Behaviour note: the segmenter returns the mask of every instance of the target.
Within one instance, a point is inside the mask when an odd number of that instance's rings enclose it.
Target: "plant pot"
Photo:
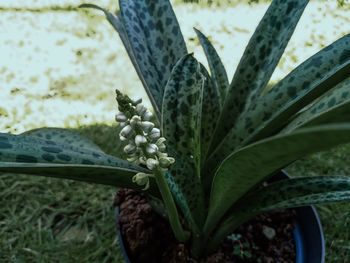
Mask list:
[[[296,214],[296,219],[294,223],[294,235],[296,251],[296,263],[324,263],[325,257],[325,252],[324,237],[320,220],[316,211],[313,206],[304,206],[306,207],[295,208]],[[118,234],[119,244],[125,259],[127,263],[132,263],[128,256],[127,250],[124,243],[119,223],[118,224],[119,207],[116,207],[115,212],[115,217]],[[283,170],[282,170],[273,177],[271,181],[284,180],[291,177]]]

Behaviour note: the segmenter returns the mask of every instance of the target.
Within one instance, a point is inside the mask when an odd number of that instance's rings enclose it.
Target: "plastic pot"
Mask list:
[[[296,263],[324,263],[325,259],[325,248],[324,237],[320,220],[317,213],[315,208],[312,206],[307,206],[303,207],[295,208],[296,212],[296,220],[294,223],[294,234],[296,249]],[[118,234],[119,244],[125,259],[127,263],[131,263],[128,256],[127,251],[124,244],[122,235],[120,230],[120,226],[118,222],[119,208],[120,207],[116,207],[115,212],[115,218]],[[284,180],[291,177],[282,169],[278,174],[274,175],[271,181]]]

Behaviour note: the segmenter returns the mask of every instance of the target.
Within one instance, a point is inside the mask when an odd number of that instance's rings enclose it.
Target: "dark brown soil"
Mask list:
[[[143,195],[132,190],[124,189],[119,189],[115,199],[115,205],[120,207],[119,222],[122,232],[123,237],[129,256],[131,263],[240,263],[295,263],[295,247],[293,233],[293,226],[294,214],[293,210],[288,210],[277,212],[263,214],[248,222],[243,225],[231,236],[222,243],[216,252],[209,256],[197,261],[191,258],[188,248],[183,244],[177,243],[166,220],[155,213],[147,202]]]

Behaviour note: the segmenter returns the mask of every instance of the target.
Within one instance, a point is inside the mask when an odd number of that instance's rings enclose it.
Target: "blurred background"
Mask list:
[[[87,1],[79,0],[0,0],[0,87],[1,91],[0,110],[0,132],[19,133],[31,128],[46,126],[71,127],[99,122],[112,124],[116,107],[114,96],[115,88],[122,89],[134,97],[141,97],[147,100],[141,84],[125,52],[118,35],[109,24],[102,13],[96,10],[79,10],[76,6]],[[224,0],[206,1],[191,4],[176,0],[173,3],[189,52],[194,52],[196,58],[206,65],[206,60],[192,27],[200,29],[214,44],[226,67],[230,80],[249,39],[268,6],[267,0],[248,5],[248,0],[240,1]],[[327,45],[349,32],[349,8],[346,3],[340,9],[338,1],[311,1],[304,13],[271,81],[276,82],[307,58]],[[94,3],[112,11],[116,10],[117,6],[114,0],[95,0]]]
[[[0,132],[20,133],[26,130],[45,126],[71,128],[96,142],[108,153],[118,155],[114,117],[117,110],[114,91],[117,87],[134,98],[142,98],[149,105],[146,95],[117,34],[101,12],[94,10],[81,10],[76,6],[90,1],[76,0],[0,0]],[[112,204],[115,188],[82,183],[29,176],[1,174],[0,182],[0,262],[123,262],[115,232]],[[188,48],[202,64],[207,65],[205,57],[193,30],[193,26],[202,31],[212,41],[223,61],[230,80],[249,39],[268,6],[269,1],[227,0],[204,0],[194,4],[189,1],[173,0],[173,5]],[[344,35],[350,32],[350,5],[348,1],[310,1],[270,82],[275,83],[307,58]],[[350,204],[318,206],[325,227],[328,256],[326,262],[350,262],[350,234],[346,230],[350,224]],[[297,162],[287,169],[293,176],[315,174],[344,175],[350,171],[350,146],[344,146],[328,152],[317,154]],[[115,0],[95,0],[90,2],[113,11],[118,8]]]

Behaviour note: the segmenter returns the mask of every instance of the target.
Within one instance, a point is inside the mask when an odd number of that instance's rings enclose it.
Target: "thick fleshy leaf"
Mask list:
[[[217,171],[213,181],[210,199],[209,213],[207,218],[205,230],[212,230],[215,225],[231,206],[249,190],[264,179],[269,175],[290,163],[306,155],[332,147],[342,143],[350,142],[350,124],[334,124],[302,129],[286,135],[280,135],[269,138],[250,145],[235,152],[225,159]]]
[[[239,225],[259,214],[268,211],[324,203],[350,200],[350,178],[343,176],[321,176],[319,177],[308,177],[284,180],[271,184],[256,191],[253,191],[242,198],[230,211],[230,215],[227,216],[213,236],[208,245],[207,250],[212,250],[229,234],[233,232]]]
[[[200,166],[200,152],[201,118],[203,91],[204,81],[204,77],[201,72],[201,64],[190,54],[183,57],[175,66],[165,88],[163,104],[162,118],[162,129],[163,135],[171,146],[184,156],[195,168],[196,173],[199,178]]]
[[[215,166],[229,154],[236,149],[257,140],[273,135],[285,126],[289,119],[301,109],[349,77],[350,73],[350,34],[345,36],[319,52],[307,60],[295,69],[287,76],[282,80],[263,97],[258,100],[246,111],[239,118],[235,127],[230,130],[230,131],[212,155],[211,166]]]
[[[184,216],[189,223],[189,227],[196,233],[199,233],[203,226],[204,225],[205,217],[204,194],[203,193],[201,183],[197,176],[193,166],[188,163],[185,157],[168,147],[167,151],[169,155],[175,158],[175,163],[170,166],[169,172],[166,173],[166,179],[170,189],[174,197]]]
[[[168,181],[173,192],[181,192],[181,195],[174,197],[182,199],[177,201],[186,216],[190,212],[197,226],[203,223],[204,214],[203,197],[202,189],[199,176],[201,152],[200,146],[202,101],[204,78],[201,72],[201,66],[191,54],[183,57],[175,66],[170,77],[165,89],[163,105],[162,119],[162,128],[163,136],[167,139],[168,151],[170,156],[174,155],[176,161],[170,168],[172,179]],[[176,183],[176,187],[171,185]],[[188,207],[189,211],[185,208]]]
[[[74,146],[83,148],[95,151],[99,151],[102,152],[102,151],[99,146],[98,146],[91,141],[70,130],[61,128],[37,128],[39,129],[35,129],[22,133],[21,135],[41,138],[46,140],[50,140],[63,144],[68,144]]]
[[[158,106],[157,102],[155,99],[156,94],[153,94],[150,89],[150,80],[146,79],[145,75],[143,74],[144,70],[140,63],[136,58],[135,54],[128,37],[124,24],[123,19],[119,11],[115,14],[111,13],[105,9],[93,4],[83,4],[78,7],[85,8],[94,8],[103,11],[107,19],[114,28],[118,33],[122,41],[132,63],[139,77],[152,104],[157,121],[160,122],[161,116],[160,110],[161,110]],[[152,68],[150,68],[150,72],[152,72]]]
[[[139,171],[129,169],[116,167],[99,165],[79,164],[70,164],[48,163],[28,163],[6,162],[0,161],[0,172],[7,173],[22,174],[37,175],[41,176],[68,179],[93,183],[102,184],[133,189],[136,190],[142,190],[145,186],[139,186],[132,181],[132,177]],[[157,189],[156,182],[151,178],[150,185],[148,192],[155,196],[159,196],[159,193]]]
[[[205,35],[195,28],[194,29],[198,37],[205,54],[207,58],[210,69],[211,76],[216,87],[219,91],[220,93],[220,97],[221,105],[223,105],[227,92],[229,85],[229,84],[226,71],[219,56],[216,51],[214,47]]]
[[[223,109],[216,132],[215,140],[213,141],[212,148],[216,146],[235,124],[239,115],[244,109],[249,101],[253,101],[266,86],[276,66],[280,59],[301,15],[306,7],[308,0],[274,0],[269,7],[248,44],[235,73],[229,88]]]
[[[142,0],[136,1],[120,0],[119,4],[124,26],[139,69],[146,82],[146,89],[148,89],[156,104],[157,111],[161,112],[162,106],[164,89],[173,67],[179,59],[185,55],[187,51],[176,17],[168,0]]]
[[[0,133],[0,172],[20,173],[41,175],[99,183],[131,188],[136,189],[140,189],[132,180],[132,176],[139,172],[143,172],[148,173],[148,170],[142,168],[115,157],[105,154],[100,151],[95,151],[69,144],[60,143],[50,140],[37,137],[6,134]],[[151,177],[153,193],[156,185]]]
[[[220,96],[219,91],[216,85],[215,86],[212,79],[209,75],[205,67],[201,65],[201,72],[205,78],[203,89],[203,97],[201,119],[201,167],[205,162],[206,158],[215,129],[218,120],[218,116],[219,116],[222,108],[220,102]]]
[[[288,133],[298,128],[306,126],[311,126],[323,124],[327,123],[346,122],[350,122],[350,77],[344,81],[339,84],[332,90],[325,95],[308,109],[303,112],[284,128],[280,133]]]

